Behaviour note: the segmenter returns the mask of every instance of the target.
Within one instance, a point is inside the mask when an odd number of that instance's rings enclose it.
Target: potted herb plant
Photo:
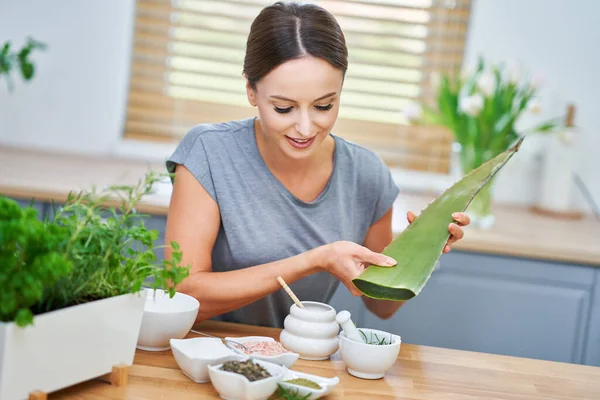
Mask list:
[[[7,41],[0,49],[0,76],[5,76],[9,91],[12,91],[13,87],[13,82],[11,76],[11,74],[17,67],[24,81],[30,81],[33,77],[35,73],[35,65],[30,59],[31,53],[35,50],[44,50],[47,48],[46,44],[29,37],[23,47],[16,52],[12,51],[11,42]]]
[[[170,243],[174,250],[171,260],[156,261],[155,250],[163,245],[155,245],[159,233],[144,227],[144,214],[139,214],[135,207],[162,176],[150,171],[136,186],[112,186],[100,191],[93,190],[69,195],[65,203],[47,218],[40,219],[32,207],[23,208],[11,199],[0,197],[0,315],[0,399],[27,399],[28,393],[38,390],[50,392],[109,373],[116,364],[132,365],[145,303],[145,286],[164,289],[173,297],[176,285],[188,275],[189,267],[180,265],[182,255],[176,242]]]
[[[552,131],[561,124],[562,118],[543,122],[533,128],[520,130],[517,126],[525,113],[536,113],[540,112],[539,79],[533,78],[522,80],[519,68],[501,63],[494,64],[479,57],[477,66],[473,72],[436,75],[434,86],[435,91],[433,104],[410,104],[405,111],[406,118],[414,124],[433,125],[445,127],[452,133],[458,153],[461,175],[464,175],[506,150],[522,136],[532,133]],[[494,180],[493,178],[477,195],[467,210],[473,225],[485,228],[493,224],[492,204]]]

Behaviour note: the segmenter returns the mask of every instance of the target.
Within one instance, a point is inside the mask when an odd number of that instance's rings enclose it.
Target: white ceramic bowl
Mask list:
[[[188,334],[196,319],[200,304],[196,299],[188,295],[177,292],[173,298],[170,298],[168,294],[161,290],[146,289],[147,295],[142,321],[137,343],[137,348],[142,350],[153,351],[162,351],[170,349],[170,339],[182,339]]]
[[[251,358],[265,361],[285,366],[285,367],[290,368],[294,365],[300,355],[298,353],[290,352],[274,356],[267,356],[255,354],[247,354],[240,349],[239,350],[236,346],[234,351],[240,354]],[[260,341],[265,341],[274,342],[276,341],[272,337],[258,336],[247,336],[245,337],[228,337],[226,338],[242,344],[249,342]],[[236,344],[231,344],[234,346]]]
[[[270,377],[255,381],[250,381],[243,375],[227,371],[221,370],[222,364],[208,366],[210,379],[220,397],[226,400],[267,400],[278,388],[278,383],[282,378],[287,369],[286,367],[260,360],[253,360],[251,361],[264,367],[271,375]]]
[[[170,345],[175,359],[182,372],[193,381],[197,383],[204,383],[210,381],[208,366],[222,363],[229,360],[242,360],[247,358],[236,353],[223,344],[221,340],[217,338],[191,338],[187,339],[170,339]]]
[[[348,339],[343,331],[340,334],[340,355],[346,366],[349,373],[354,376],[365,379],[378,379],[383,378],[387,370],[393,366],[397,359],[400,350],[401,342],[401,337],[387,332],[373,329],[363,328],[358,328],[364,332],[368,339],[376,339],[375,334],[380,339],[385,338],[389,342],[390,336],[393,344],[381,345],[377,345],[358,342]]]
[[[323,397],[330,393],[339,382],[339,377],[327,378],[316,375],[290,370],[287,370],[279,384],[280,385],[287,390],[294,392],[300,397],[307,400],[314,400]],[[312,381],[320,385],[322,389],[316,389],[285,382],[288,380],[295,379],[298,378],[304,378]]]

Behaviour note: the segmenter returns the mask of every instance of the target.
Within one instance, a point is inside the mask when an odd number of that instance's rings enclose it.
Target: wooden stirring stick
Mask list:
[[[305,308],[304,306],[299,300],[286,283],[280,275],[277,279],[278,281],[284,289],[292,299],[298,307],[303,309]]]

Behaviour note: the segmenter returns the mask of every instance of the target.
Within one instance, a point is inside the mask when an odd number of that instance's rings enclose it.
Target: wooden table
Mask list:
[[[492,399],[514,400],[553,399],[600,399],[600,368],[446,349],[403,344],[397,361],[382,380],[361,380],[348,374],[338,352],[328,361],[309,361],[299,360],[291,369],[328,377],[339,376],[340,383],[331,394],[323,399],[400,399],[455,400]],[[90,381],[50,395],[49,399],[98,399],[109,400],[132,399],[140,400],[167,399],[188,400],[215,399],[220,398],[210,383],[196,384],[184,375],[177,365],[171,351],[155,352],[137,351],[133,365],[130,369],[128,383],[125,387],[117,388],[98,380]],[[207,321],[197,325],[195,329],[221,336],[237,336],[256,335],[269,336],[279,339],[279,329]],[[192,333],[188,337],[198,336]]]

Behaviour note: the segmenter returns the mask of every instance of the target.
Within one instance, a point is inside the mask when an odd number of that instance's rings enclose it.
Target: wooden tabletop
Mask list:
[[[331,394],[323,399],[375,399],[448,400],[501,399],[505,400],[566,399],[600,399],[600,367],[595,367],[429,347],[412,345],[403,343],[397,361],[382,380],[364,380],[348,375],[338,352],[327,361],[311,361],[299,360],[291,369],[327,377],[339,376],[340,382]],[[51,394],[48,399],[87,399],[108,400],[141,399],[148,400],[159,399],[198,400],[219,398],[211,383],[197,384],[185,376],[178,367],[171,351],[149,352],[138,350],[125,387],[117,388],[103,381],[94,380]],[[270,336],[278,340],[279,329],[207,321],[197,325],[195,329],[220,336],[244,336],[253,335]],[[198,336],[192,332],[188,337]]]
[[[465,238],[454,245],[453,249],[473,252],[541,259],[576,264],[600,266],[600,223],[590,217],[582,220],[564,220],[536,214],[523,207],[498,204],[494,208],[496,223],[492,229],[480,230],[470,226],[465,229]],[[112,184],[131,184],[142,178],[148,169],[165,172],[164,163],[117,158],[78,156],[6,148],[0,147],[0,194],[29,199],[64,201],[70,191],[88,189],[95,185],[100,188]],[[412,210],[418,213],[433,199],[432,195],[401,193],[395,204],[393,228],[397,234],[406,227],[406,211]],[[143,204],[136,208],[141,212],[162,215],[167,214],[171,193],[171,186],[169,182],[156,186],[156,193],[147,197]]]

